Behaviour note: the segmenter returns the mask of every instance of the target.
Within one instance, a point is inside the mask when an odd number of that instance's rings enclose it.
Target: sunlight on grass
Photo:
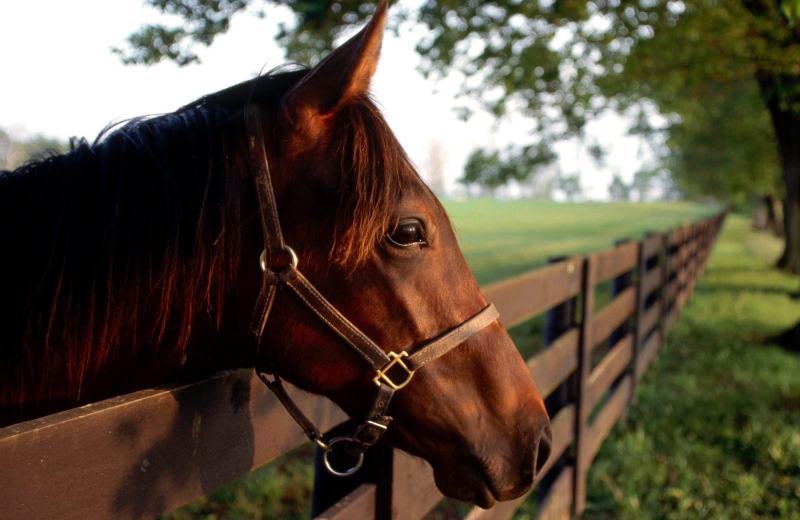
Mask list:
[[[714,212],[716,208],[688,203],[661,203],[655,204],[603,203],[562,204],[553,202],[528,200],[508,201],[482,199],[478,200],[444,202],[459,237],[462,249],[479,283],[486,283],[503,279],[529,270],[545,263],[550,257],[591,252],[606,249],[622,238],[639,239],[648,231],[662,231],[697,220]]]
[[[800,306],[790,295],[798,287],[798,279],[770,268],[781,248],[777,239],[752,232],[745,218],[730,217],[704,277],[668,339],[668,343],[638,391],[637,402],[603,446],[589,476],[587,518],[675,518],[800,518],[800,356],[764,343],[766,339],[800,320]]]

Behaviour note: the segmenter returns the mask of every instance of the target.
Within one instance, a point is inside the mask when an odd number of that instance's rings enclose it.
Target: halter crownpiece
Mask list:
[[[329,302],[299,270],[297,254],[284,242],[266,153],[258,106],[250,104],[244,110],[247,133],[247,142],[260,211],[264,249],[259,259],[262,272],[262,285],[256,303],[251,324],[251,333],[260,342],[278,286],[285,286],[326,325],[357,352],[375,371],[373,381],[377,387],[377,395],[365,419],[350,436],[337,437],[326,441],[320,431],[302,412],[287,393],[278,374],[257,370],[258,376],[275,395],[309,438],[324,451],[324,463],[329,472],[338,476],[347,476],[356,472],[362,465],[365,451],[376,443],[387,430],[392,420],[387,411],[394,393],[408,385],[416,372],[426,364],[442,356],[495,321],[500,316],[492,303],[466,321],[409,352],[385,352]],[[356,461],[345,469],[337,469],[329,457],[337,450],[342,450]]]

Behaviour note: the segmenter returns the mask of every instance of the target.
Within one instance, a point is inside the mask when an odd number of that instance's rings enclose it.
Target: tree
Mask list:
[[[4,130],[0,129],[0,170],[9,169],[8,162],[8,155],[10,150],[11,144],[11,140],[9,135]]]
[[[66,152],[69,148],[68,144],[53,138],[40,135],[35,135],[29,138],[23,139],[15,138],[7,132],[0,128],[0,170],[11,170],[31,161],[41,159],[50,155]]]
[[[569,202],[575,202],[582,193],[582,188],[580,182],[580,177],[577,175],[563,175],[559,177],[557,184],[558,189],[563,192]]]
[[[540,166],[551,163],[555,155],[550,149],[544,145],[521,147],[523,148],[510,147],[502,151],[495,151],[491,152],[481,149],[474,150],[469,157],[465,166],[464,173],[459,182],[468,187],[484,187],[492,191],[512,181],[521,182],[527,181]]]
[[[610,199],[614,201],[626,201],[630,200],[631,190],[631,186],[625,183],[623,179],[618,175],[614,175],[608,189]]]
[[[634,175],[631,187],[632,191],[636,192],[637,200],[639,202],[643,202],[647,201],[651,194],[653,188],[653,184],[657,181],[662,171],[658,169],[651,169],[645,168],[637,171]]]
[[[668,164],[683,189],[725,187],[725,183],[716,182],[725,162],[737,164],[736,180],[722,195],[741,192],[736,184],[752,189],[770,178],[770,168],[752,170],[745,153],[735,160],[724,153],[716,153],[715,169],[702,170],[703,159],[693,155],[711,141],[686,139],[687,135],[703,136],[703,122],[714,117],[707,104],[722,89],[726,99],[746,99],[726,87],[755,92],[761,104],[732,104],[730,112],[718,114],[727,121],[741,123],[744,108],[756,108],[767,114],[782,182],[786,244],[779,265],[791,271],[800,272],[800,145],[800,0],[646,0],[534,1],[503,0],[496,2],[437,0],[423,0],[418,10],[395,11],[393,20],[408,20],[426,25],[428,32],[417,45],[424,72],[437,76],[456,71],[464,74],[463,91],[500,118],[511,106],[531,116],[543,147],[563,137],[581,135],[587,121],[608,109],[638,115],[639,132],[667,132]],[[185,64],[195,60],[192,43],[208,44],[227,28],[231,17],[251,5],[257,13],[266,4],[289,6],[297,15],[296,27],[283,27],[278,39],[288,49],[290,58],[311,64],[342,30],[363,20],[372,7],[353,0],[330,2],[312,0],[147,0],[150,4],[185,21],[172,26],[151,25],[130,36],[128,49],[118,51],[127,62],[150,63],[166,57]],[[492,186],[508,175],[509,169],[498,165],[506,160],[486,154],[475,157],[475,164],[483,160],[499,177],[493,180],[472,169],[464,177],[481,178]],[[654,105],[669,123],[656,129],[646,107]],[[721,148],[736,154],[736,146]]]
[[[531,116],[542,143],[547,144],[566,136],[581,135],[587,121],[609,109],[640,116],[642,127],[653,126],[646,107],[652,105],[671,122],[663,130],[676,137],[669,145],[676,149],[682,143],[677,131],[684,122],[706,114],[702,101],[714,98],[716,88],[734,86],[757,93],[762,114],[768,114],[780,167],[785,198],[786,249],[780,264],[793,271],[800,271],[800,145],[800,53],[800,0],[609,0],[538,2],[503,0],[499,2],[424,0],[418,10],[403,8],[393,16],[396,27],[403,19],[421,24],[429,30],[417,44],[424,72],[438,77],[456,71],[464,75],[463,92],[501,118],[511,106]],[[185,64],[195,59],[191,43],[207,44],[227,29],[230,17],[251,5],[256,11],[268,4],[289,6],[297,15],[296,27],[283,27],[279,39],[294,60],[313,61],[344,29],[365,19],[372,7],[353,0],[327,2],[313,0],[147,0],[155,7],[184,19],[186,23],[173,26],[153,25],[131,36],[128,49],[120,51],[128,62],[148,63],[166,57]],[[730,121],[739,121],[743,104],[737,104],[724,116]]]
[[[431,141],[429,148],[428,155],[425,167],[425,176],[432,191],[439,196],[445,195],[445,188],[444,169],[446,161],[445,150],[441,141],[435,139]]]

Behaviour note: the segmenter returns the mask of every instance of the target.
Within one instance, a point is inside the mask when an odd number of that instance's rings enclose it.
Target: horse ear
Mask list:
[[[295,116],[322,117],[334,114],[339,107],[351,100],[366,95],[377,66],[382,42],[388,4],[388,0],[379,0],[375,13],[367,25],[354,36],[327,56],[302,79],[286,96],[286,103]]]

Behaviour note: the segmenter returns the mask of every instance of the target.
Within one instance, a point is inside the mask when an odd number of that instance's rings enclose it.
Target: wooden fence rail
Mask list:
[[[149,518],[171,510],[305,443],[305,436],[249,370],[225,372],[194,384],[146,390],[0,429],[0,519],[60,518]],[[665,336],[691,295],[724,220],[724,213],[702,221],[584,257],[563,258],[545,267],[486,287],[485,293],[501,312],[503,325],[510,328],[545,312],[544,349],[527,363],[548,405],[553,433],[551,456],[538,478],[539,518],[569,518],[583,513],[587,472],[601,445],[634,396],[637,385],[665,342]],[[375,468],[347,485],[332,486],[318,470],[314,500],[317,518],[417,520],[430,512],[443,498],[435,487],[430,467],[423,461],[386,447],[369,454]],[[301,407],[323,428],[332,428],[347,419],[330,401],[292,389]],[[509,519],[526,496],[485,510],[474,508],[467,519]],[[597,304],[610,281],[612,298],[601,307]]]

